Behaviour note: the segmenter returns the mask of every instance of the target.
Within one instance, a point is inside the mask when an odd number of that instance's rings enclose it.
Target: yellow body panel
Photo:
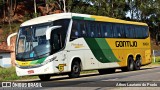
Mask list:
[[[109,22],[118,23],[127,24],[140,25],[147,26],[147,24],[145,23],[137,22],[131,21],[127,21],[113,18],[100,16],[92,15],[91,18],[93,18],[97,21]]]
[[[107,38],[106,40],[113,52],[117,59],[121,61],[117,63],[119,64],[119,65],[123,67],[123,66],[127,66],[127,60],[129,55],[131,55],[135,58],[133,59],[136,60],[136,56],[139,55],[141,56],[142,60],[142,65],[147,64],[151,62],[151,53],[150,49],[151,47],[150,42],[150,38],[144,39],[119,39],[113,38],[115,39],[111,38],[113,39],[109,38]],[[130,44],[121,44],[126,42],[131,42],[131,46]],[[137,42],[136,46],[135,44],[134,46],[134,42]]]

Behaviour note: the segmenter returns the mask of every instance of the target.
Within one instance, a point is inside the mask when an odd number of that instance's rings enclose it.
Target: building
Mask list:
[[[0,66],[3,67],[11,67],[12,66],[11,59],[11,51],[9,50],[4,50],[0,49]]]
[[[15,65],[14,61],[15,63],[15,45],[16,37],[15,36],[11,38],[11,45],[9,46],[7,45],[7,41],[0,41],[0,66],[3,67],[10,67]],[[4,32],[0,32],[0,36],[2,36],[2,33]]]

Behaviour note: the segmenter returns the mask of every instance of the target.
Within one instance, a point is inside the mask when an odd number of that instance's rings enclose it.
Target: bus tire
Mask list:
[[[135,67],[134,62],[134,61],[132,57],[129,57],[128,59],[128,63],[127,67],[128,71],[133,71],[134,69],[134,65]]]
[[[136,70],[140,70],[141,64],[141,57],[137,57],[135,63],[134,69]]]
[[[70,74],[68,74],[70,78],[76,78],[80,76],[81,67],[79,62],[78,61],[74,61],[72,64],[71,68],[71,72],[68,73]]]
[[[51,76],[49,75],[39,75],[40,80],[43,81],[49,81]]]
[[[122,72],[130,71],[134,70],[134,66],[135,66],[134,62],[133,57],[129,57],[128,60],[127,67],[125,67],[121,68]]]

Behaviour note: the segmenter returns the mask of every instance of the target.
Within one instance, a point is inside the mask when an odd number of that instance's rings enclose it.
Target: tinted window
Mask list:
[[[115,24],[113,25],[114,37],[116,38],[121,37],[121,28],[119,24]]]
[[[52,46],[54,43],[55,48],[54,52],[58,51],[64,47],[65,45],[66,35],[67,33],[70,20],[66,19],[68,20],[64,19],[61,20],[58,20],[54,22],[54,26],[58,25],[63,27],[56,29],[51,32],[51,42],[50,42]]]
[[[112,29],[112,25],[109,23],[101,23],[100,28],[101,26],[101,36],[103,37],[107,37],[105,38],[109,37],[107,38],[113,37]]]
[[[125,25],[125,37],[128,38],[135,38],[135,30],[134,26],[130,25]]]
[[[146,38],[149,36],[148,28],[147,27],[143,27],[143,37]]]
[[[123,39],[125,36],[124,25],[121,24],[120,27],[120,34]]]
[[[130,26],[130,32],[129,30],[130,34],[130,38],[135,38],[135,30],[134,26]]]
[[[94,38],[98,37],[98,29],[97,31],[98,27],[97,29],[97,23],[95,22],[89,22],[90,27],[90,31],[88,33],[89,37],[96,37]]]
[[[100,38],[102,37],[101,33],[100,22],[98,22],[96,23],[97,33],[97,37],[101,37]]]
[[[74,20],[72,27],[72,29],[71,36],[75,38],[83,37],[94,38],[144,38],[148,37],[148,28],[146,27],[139,26],[135,25],[119,24],[115,23],[103,22],[99,22],[83,20]]]
[[[130,38],[130,27],[127,25],[125,25],[125,36],[126,38]]]
[[[135,29],[136,32],[135,36],[136,34],[136,38],[140,38],[138,39],[143,38],[144,38],[143,27],[138,27],[138,25]]]
[[[86,30],[86,26],[84,21],[80,21],[80,22],[79,26],[80,24],[79,33],[81,33],[81,37],[86,37],[87,35]]]
[[[71,39],[75,39],[79,37],[80,35],[80,33],[78,29],[79,25],[78,21],[73,21],[71,33]]]

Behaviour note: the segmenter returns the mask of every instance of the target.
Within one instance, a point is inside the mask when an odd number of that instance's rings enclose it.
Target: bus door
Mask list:
[[[59,58],[55,60],[54,65],[58,67],[56,69],[55,67],[55,72],[62,72],[68,69],[64,68],[66,67],[67,60],[66,59],[66,51],[63,50],[64,46],[64,40],[66,40],[62,38],[64,38],[62,33],[60,32],[63,32],[58,29],[54,30],[53,30],[51,34],[51,47],[52,53],[50,54],[55,54],[56,52],[56,56]]]

